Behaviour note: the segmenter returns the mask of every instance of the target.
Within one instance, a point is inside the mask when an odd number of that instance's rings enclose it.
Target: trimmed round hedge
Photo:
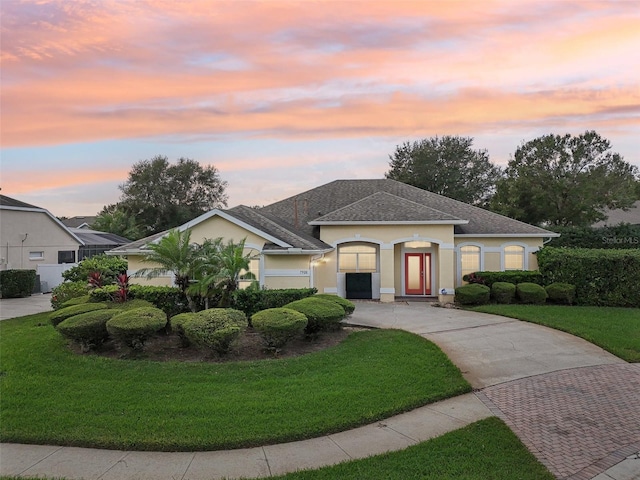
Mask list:
[[[511,303],[515,300],[516,296],[516,285],[512,283],[506,282],[494,282],[491,287],[491,298],[500,304],[507,304]]]
[[[173,332],[174,332],[179,336],[182,346],[185,347],[189,346],[191,343],[185,334],[184,328],[184,324],[189,321],[196,317],[197,313],[182,313],[171,317],[170,322],[170,326]]]
[[[155,308],[154,304],[148,301],[141,299],[132,299],[124,302],[111,302],[107,305],[111,308],[123,311],[130,310],[138,308]]]
[[[491,290],[487,286],[479,284],[468,284],[455,288],[455,302],[464,305],[480,305],[489,303]]]
[[[84,304],[74,305],[57,310],[51,313],[49,318],[51,323],[55,327],[60,323],[70,317],[80,314],[92,311],[106,309],[109,307],[104,303],[86,303]]]
[[[268,348],[277,349],[281,348],[289,341],[302,333],[307,325],[308,321],[305,314],[289,308],[273,308],[260,311],[252,316],[251,319],[254,330],[258,332]]]
[[[318,298],[326,300],[331,301],[340,305],[344,310],[346,315],[349,315],[353,313],[355,309],[355,304],[347,299],[341,297],[337,295],[327,294],[316,294],[311,298]]]
[[[545,287],[549,300],[554,303],[565,304],[570,305],[574,303],[576,293],[576,289],[575,285],[570,284],[566,283],[553,283]]]
[[[72,298],[71,299],[64,302],[60,307],[61,308],[65,308],[71,306],[89,303],[91,302],[91,297],[88,293],[87,295],[83,295],[78,297]]]
[[[166,326],[167,322],[166,315],[162,310],[154,307],[145,307],[122,311],[111,318],[106,325],[108,333],[118,342],[137,350],[142,350],[148,338]]]
[[[248,326],[247,319],[244,313],[238,310],[227,308],[215,308],[198,312],[191,319],[179,320],[185,336],[189,342],[199,347],[213,350],[219,354],[224,354],[228,352],[233,343]]]
[[[548,295],[544,287],[534,283],[525,282],[517,284],[516,289],[517,298],[523,303],[528,304],[545,304]]]
[[[323,331],[339,329],[341,320],[345,317],[345,310],[341,306],[334,302],[320,298],[314,297],[309,297],[292,302],[283,307],[292,309],[304,314],[308,320],[305,330],[305,334],[314,334]]]
[[[87,352],[93,347],[102,343],[108,338],[108,332],[106,326],[107,321],[111,319],[117,312],[110,309],[104,309],[100,310],[92,311],[70,317],[58,324],[56,328],[61,335],[81,345],[83,352]]]

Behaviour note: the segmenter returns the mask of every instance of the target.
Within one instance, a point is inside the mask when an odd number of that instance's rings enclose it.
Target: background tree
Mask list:
[[[145,235],[151,235],[180,225],[214,208],[226,206],[227,198],[225,191],[227,183],[220,178],[218,171],[214,166],[202,166],[192,159],[180,158],[176,164],[170,164],[166,156],[157,156],[149,160],[142,160],[133,165],[126,182],[119,187],[122,192],[117,208],[125,213],[129,218],[133,217],[136,224],[143,227]]]
[[[388,178],[474,205],[484,205],[494,192],[496,182],[501,176],[501,169],[490,162],[487,150],[472,150],[473,138],[456,136],[437,136],[411,143],[406,142],[396,148],[389,164],[390,170],[384,175]]]
[[[145,236],[145,231],[142,226],[137,224],[136,219],[132,214],[125,211],[123,207],[116,204],[112,204],[104,207],[98,214],[91,226],[93,229],[105,232],[109,232],[126,238],[132,240],[136,240]]]
[[[496,193],[491,203],[492,210],[528,223],[550,226],[587,226],[605,218],[603,209],[628,208],[636,199],[636,179],[638,169],[623,160],[619,154],[610,151],[610,142],[591,130],[578,136],[564,135],[546,135],[522,144],[509,162],[505,177],[497,183]]]

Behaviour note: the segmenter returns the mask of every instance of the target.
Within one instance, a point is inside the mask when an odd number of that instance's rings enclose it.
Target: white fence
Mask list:
[[[41,264],[37,265],[36,273],[40,276],[40,280],[42,293],[48,293],[55,287],[61,284],[64,280],[62,276],[63,272],[77,265],[77,263],[70,263],[68,264]]]

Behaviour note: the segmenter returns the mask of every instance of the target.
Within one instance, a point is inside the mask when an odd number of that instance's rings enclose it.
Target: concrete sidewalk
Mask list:
[[[631,365],[585,341],[552,329],[501,317],[451,309],[436,308],[424,303],[380,304],[360,301],[348,323],[374,327],[398,328],[422,335],[440,346],[461,369],[472,385],[481,391],[423,407],[373,425],[305,441],[232,451],[183,453],[128,452],[65,447],[4,444],[0,446],[0,475],[63,476],[69,479],[208,479],[269,476],[307,468],[313,468],[399,449],[450,431],[491,415],[502,417],[528,447],[558,478],[576,480],[640,480],[640,399],[640,365]]]

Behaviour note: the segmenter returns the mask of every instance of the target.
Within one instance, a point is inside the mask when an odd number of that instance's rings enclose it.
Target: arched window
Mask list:
[[[481,267],[481,250],[479,246],[468,245],[460,247],[460,255],[461,275],[463,276],[475,272],[480,271]]]
[[[375,246],[362,244],[347,244],[338,247],[338,268],[340,273],[351,273],[355,272],[366,273],[373,273],[377,272],[377,249]]]
[[[525,270],[525,250],[524,246],[514,245],[504,247],[504,270]]]

